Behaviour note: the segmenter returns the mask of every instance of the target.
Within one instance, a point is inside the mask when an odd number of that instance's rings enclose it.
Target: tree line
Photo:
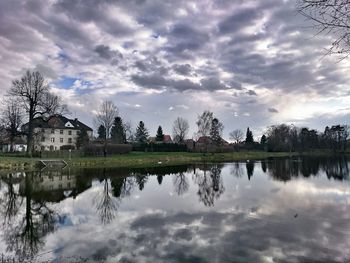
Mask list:
[[[5,98],[0,116],[0,125],[1,139],[6,135],[12,147],[17,136],[27,136],[27,152],[30,157],[34,150],[34,118],[39,117],[69,113],[67,106],[63,104],[59,97],[51,93],[48,84],[40,72],[36,71],[27,71],[21,78],[13,81],[12,85]],[[228,133],[235,149],[251,149],[271,151],[308,151],[316,149],[330,149],[334,151],[345,151],[349,137],[349,127],[345,125],[326,126],[323,132],[305,127],[299,128],[293,125],[281,124],[268,127],[260,139],[255,141],[252,130],[248,127],[245,133],[240,129],[236,129]],[[134,131],[131,122],[125,122],[120,115],[117,106],[111,101],[106,100],[101,104],[95,117],[94,122],[97,129],[97,141],[101,141],[106,147],[108,143],[122,144],[131,143],[148,143],[150,134],[143,120],[139,122]],[[203,137],[203,144],[213,144],[219,147],[227,143],[222,137],[224,125],[211,111],[205,110],[202,114],[198,114],[196,123],[197,131],[193,137],[193,141]],[[172,130],[173,141],[178,144],[185,144],[186,139],[188,139],[189,123],[185,118],[179,117],[173,121]],[[82,131],[77,139],[77,149],[91,143],[86,131]],[[164,138],[163,127],[159,126],[154,137],[156,142],[163,142]],[[24,120],[28,122],[26,130],[20,130]]]

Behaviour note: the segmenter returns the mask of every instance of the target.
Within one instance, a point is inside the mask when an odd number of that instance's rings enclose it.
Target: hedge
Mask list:
[[[176,144],[170,143],[172,144],[162,143],[149,143],[151,144],[145,143],[138,143],[132,145],[132,150],[135,151],[154,152],[187,152],[188,150],[186,145],[180,144]]]
[[[131,152],[132,148],[133,147],[129,144],[107,144],[106,146],[103,144],[89,144],[83,148],[83,153],[84,151],[85,156],[101,156],[117,154],[126,154]]]

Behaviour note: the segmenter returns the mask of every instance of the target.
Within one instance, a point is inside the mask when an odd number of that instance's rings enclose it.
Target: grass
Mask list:
[[[274,153],[258,151],[242,151],[242,152],[206,154],[198,153],[174,152],[158,152],[154,153],[134,152],[128,154],[103,157],[75,157],[70,160],[64,159],[71,167],[141,167],[164,166],[186,164],[200,162],[223,162],[264,159],[271,157],[281,157],[296,156],[301,154],[285,152]],[[5,157],[0,157],[0,169],[23,170],[33,169],[41,158],[13,157],[7,156]],[[328,155],[331,153],[323,151],[317,151],[319,152],[306,153],[306,155]]]

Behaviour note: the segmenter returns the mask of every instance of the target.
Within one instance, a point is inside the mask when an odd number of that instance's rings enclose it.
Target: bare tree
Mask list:
[[[124,131],[126,138],[127,142],[133,142],[134,140],[134,134],[132,125],[131,121],[128,121],[124,123],[123,128],[124,126]]]
[[[101,125],[105,128],[106,132],[106,139],[110,138],[110,133],[115,117],[118,116],[118,109],[114,104],[112,101],[104,101],[100,106],[98,113],[97,112],[95,123],[96,121],[97,126]]]
[[[201,136],[209,136],[210,134],[211,127],[213,118],[213,113],[209,111],[205,111],[200,115],[199,114],[198,119],[196,123],[198,127],[198,135]]]
[[[40,72],[36,71],[32,72],[28,70],[21,78],[13,81],[12,86],[8,92],[8,96],[12,99],[18,100],[20,106],[26,111],[28,119],[28,125],[26,126],[27,144],[27,153],[31,156],[33,152],[34,146],[34,123],[33,121],[36,117],[48,115],[56,113],[62,113],[67,110],[66,106],[62,105],[59,97],[50,93],[49,88],[44,78]]]
[[[350,52],[350,1],[346,0],[298,0],[297,5],[298,11],[305,17],[313,22],[314,27],[318,30],[318,34],[332,34],[335,36],[335,40],[332,42],[331,46],[328,50],[328,54],[341,54],[344,58],[349,56]]]
[[[242,142],[244,138],[244,134],[242,130],[238,129],[236,129],[229,133],[229,135],[231,140],[235,140],[233,141],[238,144],[238,143]]]
[[[14,143],[15,139],[19,134],[20,136],[20,126],[22,125],[23,113],[23,112],[17,101],[7,101],[4,110],[1,115],[0,121],[5,130],[6,137],[7,137],[10,143],[10,152],[14,152]]]
[[[189,129],[189,125],[187,120],[183,118],[179,117],[174,121],[173,128],[173,137],[177,143],[183,143],[185,139]]]

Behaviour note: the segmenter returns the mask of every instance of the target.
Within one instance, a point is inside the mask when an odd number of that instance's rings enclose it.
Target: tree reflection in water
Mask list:
[[[148,176],[146,175],[142,175],[144,174],[137,173],[136,175],[135,173],[136,182],[138,186],[140,191],[141,191],[144,189],[146,182],[147,184]]]
[[[163,175],[157,175],[157,180],[160,186],[162,183],[163,179]]]
[[[1,212],[4,216],[4,220],[3,224],[6,225],[10,224],[12,221],[16,216],[23,202],[23,198],[19,194],[18,189],[15,189],[15,185],[16,181],[15,174],[10,173],[12,174],[8,174],[6,178],[3,178],[2,182],[4,183],[3,187],[3,195],[0,199]],[[23,173],[19,173],[20,176],[23,176]]]
[[[53,209],[48,207],[47,203],[41,197],[34,196],[33,187],[33,178],[41,175],[36,173],[27,173],[19,188],[19,192],[13,192],[8,196],[13,199],[4,204],[10,206],[5,209],[10,212],[11,220],[9,220],[9,216],[5,217],[4,228],[4,238],[7,245],[7,251],[15,253],[17,258],[20,262],[27,260],[33,259],[40,249],[44,244],[43,238],[49,233],[53,232],[56,228],[56,223],[59,222],[60,218],[59,214]],[[21,207],[17,207],[14,204],[19,196],[20,194],[25,201]],[[14,185],[12,184],[9,188],[11,193],[14,189]],[[19,209],[24,210],[24,213],[18,213]]]
[[[349,180],[349,171],[348,160],[346,156],[335,156],[331,157],[309,157],[280,159],[282,158],[270,160],[267,163],[267,168],[268,174],[276,180],[284,181],[288,181],[295,177],[302,176],[306,178],[313,176],[317,176],[320,174],[320,170],[324,171],[328,179],[343,180]]]
[[[173,177],[173,183],[175,190],[176,193],[180,196],[187,192],[189,188],[189,182],[187,176],[183,173],[178,173],[180,174],[175,174]]]
[[[113,194],[116,197],[121,199],[122,198],[130,196],[135,186],[136,182],[134,177],[128,176],[130,177],[115,177],[111,179],[111,183]]]
[[[108,224],[114,219],[119,206],[119,201],[117,198],[113,197],[112,190],[110,186],[110,179],[105,179],[104,178],[102,182],[103,186],[102,190],[97,192],[97,194],[94,199],[95,206],[98,214],[102,223],[104,224]]]
[[[246,170],[248,178],[248,180],[250,180],[254,173],[254,168],[255,162],[253,161],[247,161],[246,164]]]
[[[205,164],[203,168],[203,173],[199,172],[195,172],[195,182],[199,188],[197,193],[201,202],[206,206],[214,206],[215,200],[219,199],[222,194],[223,194],[225,190],[221,176],[221,170],[223,166],[222,164],[215,164],[208,169]]]
[[[230,170],[230,172],[234,177],[238,177],[239,178],[243,176],[244,172],[239,162],[234,162],[236,163],[232,163]]]

